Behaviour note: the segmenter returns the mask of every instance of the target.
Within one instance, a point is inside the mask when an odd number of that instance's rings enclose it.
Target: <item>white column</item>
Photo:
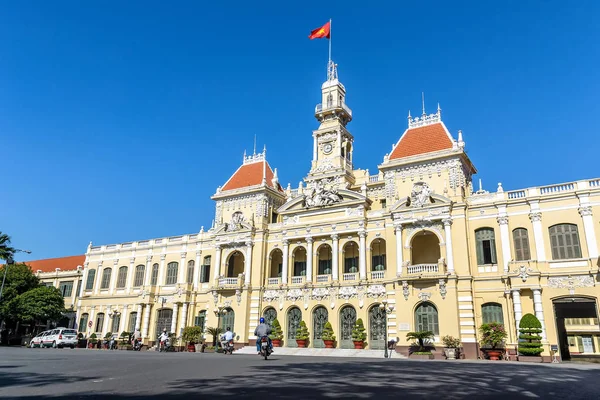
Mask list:
[[[338,281],[339,279],[339,235],[337,234],[332,234],[331,239],[332,237],[332,281]]]
[[[221,254],[222,250],[220,245],[216,245],[218,246],[215,246],[215,259],[213,277],[214,282],[216,283],[221,273]]]
[[[182,316],[181,325],[181,329],[184,329],[187,325],[188,304],[187,302],[186,302],[183,303]]]
[[[99,292],[102,278],[103,270],[103,263],[99,263],[96,272],[94,287],[93,290],[94,295],[97,295]]]
[[[152,310],[152,305],[150,304],[146,304],[144,308],[144,315],[143,319],[144,323],[143,324],[142,337],[147,338],[148,338],[149,334],[149,328],[150,314]]]
[[[76,313],[74,326],[77,331],[80,332],[81,332],[81,327],[79,327],[80,320],[81,316],[81,307],[79,304],[76,309]]]
[[[109,290],[109,294],[113,294],[115,289],[117,277],[118,276],[119,264],[119,260],[114,260],[108,290]]]
[[[74,308],[76,304],[76,299],[78,295],[77,290],[78,289],[80,276],[78,276],[73,282],[72,292],[71,297],[71,304]],[[81,285],[82,287],[83,283],[83,281]]]
[[[146,263],[144,279],[144,286],[148,287],[149,285],[150,287],[152,272],[152,255],[148,255],[146,259]]]
[[[178,283],[182,284],[186,283],[187,265],[187,261],[186,256],[187,258],[187,252],[181,252],[180,257],[180,266],[178,272]]]
[[[306,256],[307,256],[306,282],[312,282],[313,262],[313,238],[311,237],[306,237],[307,247],[307,252]]]
[[[596,237],[594,229],[594,224],[592,216],[592,210],[591,206],[587,205],[583,205],[579,208],[579,212],[583,220],[585,236],[588,250],[588,258],[595,260],[593,261],[597,260],[599,255],[598,250]]]
[[[545,249],[544,240],[544,236],[542,228],[542,223],[541,221],[542,215],[540,211],[532,212],[528,215],[532,223],[535,243],[536,249],[536,257],[538,261],[546,261]]]
[[[84,268],[82,276],[82,281],[81,288],[79,293],[77,293],[77,296],[82,297],[83,293],[84,293],[87,282],[87,280],[89,273],[89,263],[86,262],[84,265]]]
[[[359,238],[359,276],[361,280],[366,280],[366,235],[367,235],[365,231],[358,232]]]
[[[448,269],[448,273],[454,274],[453,251],[451,230],[452,220],[449,218],[443,220],[444,227],[445,231],[446,255],[447,261],[446,259]]]
[[[317,137],[314,133],[313,136],[313,162],[316,162],[318,158],[318,144]]]
[[[396,269],[397,273],[396,273],[398,277],[402,276],[403,268],[403,252],[402,233],[402,229],[403,229],[402,225],[395,225],[396,243]]]
[[[158,277],[157,282],[157,286],[162,286],[164,285],[166,281],[165,262],[166,254],[161,254],[160,257],[160,263]]]
[[[522,319],[522,310],[520,294],[520,290],[518,289],[512,289],[513,303],[516,329],[517,337],[518,340],[518,332],[520,320]]]
[[[120,317],[120,325],[118,334],[122,333],[120,332],[127,331],[128,327],[127,325],[128,321],[128,317],[129,311],[128,313],[129,306],[124,304],[123,309],[123,310]]]
[[[503,257],[503,267],[504,273],[508,273],[509,269],[509,264],[511,260],[510,242],[510,238],[508,226],[508,216],[501,216],[497,218],[497,220],[500,226],[500,231],[501,245]]]
[[[173,314],[172,321],[170,329],[171,334],[172,333],[176,333],[177,335],[176,329],[177,325],[178,313],[178,303],[174,302],[176,303],[173,303]]]
[[[137,308],[137,312],[135,324],[135,329],[138,330],[141,328],[141,321],[143,309],[143,305],[142,304],[138,304]]]
[[[249,241],[250,242],[246,242],[246,254],[244,271],[245,277],[244,284],[246,285],[250,285],[251,279],[252,256],[252,250],[253,242]]]
[[[542,328],[542,339],[546,341],[546,334],[543,309],[541,294],[541,289],[533,289],[534,303],[534,308],[535,316],[537,317],[541,324]]]
[[[126,280],[126,286],[125,286],[127,293],[130,293],[132,289],[135,269],[135,258],[132,257],[129,264],[128,273]]]
[[[86,331],[87,333],[86,337],[90,337],[88,336],[95,332],[95,322],[96,324],[95,317],[95,306],[92,306],[89,312],[88,323],[89,326],[89,321],[92,321],[92,327],[90,328],[86,327]]]
[[[194,290],[197,290],[199,281],[199,272],[201,267],[200,262],[201,264],[201,250],[197,250],[196,252],[196,256],[195,260],[193,278],[193,286]]]
[[[289,240],[285,239],[283,241],[283,250],[282,271],[282,283],[287,285],[288,281],[288,275],[289,253]]]

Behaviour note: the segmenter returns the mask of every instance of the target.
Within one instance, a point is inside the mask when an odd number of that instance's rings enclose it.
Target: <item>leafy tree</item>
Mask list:
[[[182,340],[190,344],[195,344],[200,342],[202,338],[202,328],[198,326],[189,326],[184,328],[182,335]]]
[[[14,256],[15,250],[14,248],[10,247],[11,239],[7,234],[3,233],[0,230],[0,259],[5,260],[13,259],[11,258]]]
[[[539,356],[543,351],[541,340],[542,338],[540,334],[542,331],[541,321],[534,315],[529,313],[524,315],[519,324],[519,333],[520,331],[518,349],[519,353],[525,356]]]
[[[426,352],[425,343],[427,341],[429,341],[434,338],[434,333],[430,331],[421,331],[417,332],[411,332],[407,333],[406,338],[409,340],[413,340],[417,341],[419,347],[418,352]]]
[[[218,327],[208,327],[205,332],[213,337],[213,346],[216,346],[217,340],[220,334],[224,332],[223,331],[222,328]]]
[[[40,283],[39,279],[36,277],[28,266],[24,264],[15,264],[10,266],[4,265],[0,268],[0,281],[4,276],[5,270],[6,268],[6,278],[2,296],[2,302],[0,302],[0,318],[13,319],[8,310],[8,308],[12,301],[18,296],[31,290],[39,287]]]
[[[28,291],[13,298],[7,305],[11,318],[15,320],[35,322],[39,322],[49,320],[57,320],[61,318],[64,311],[65,311],[64,300],[59,290],[53,287],[42,286]]]

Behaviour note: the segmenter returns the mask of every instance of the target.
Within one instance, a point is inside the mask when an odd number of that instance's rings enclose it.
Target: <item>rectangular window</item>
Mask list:
[[[475,233],[476,241],[476,245],[477,259],[478,265],[497,264],[496,250],[495,243],[494,230],[489,228],[484,228],[476,231]]]
[[[372,270],[375,271],[385,271],[386,269],[386,259],[385,261],[386,255],[384,254],[380,255],[373,255],[372,258]]]
[[[85,289],[88,290],[93,290],[96,272],[96,270],[94,269],[88,271],[87,279]]]
[[[60,282],[59,285],[59,289],[63,297],[69,297],[72,295],[73,285],[73,281],[67,281],[65,282]]]
[[[381,207],[382,209],[386,209],[387,205],[386,203],[386,199],[381,199],[383,200],[380,200]]]
[[[167,266],[167,273],[165,285],[172,285],[177,283],[178,273],[178,263],[176,262],[169,262]]]
[[[358,272],[358,268],[359,258],[357,257],[353,257],[351,258],[345,258],[344,263],[344,273],[354,273]]]
[[[81,279],[77,281],[77,287],[76,296],[81,296],[81,289],[82,285],[82,281]]]
[[[111,272],[112,272],[111,268],[105,268],[103,271],[102,279],[101,284],[101,289],[108,289],[110,285],[111,276]]]
[[[305,276],[306,274],[306,261],[295,261],[294,264],[294,276]]]
[[[200,327],[204,332],[205,326],[206,313],[205,311],[201,311],[198,316],[195,317],[194,324],[195,326]]]
[[[79,331],[82,332],[86,332],[87,330],[87,326],[88,322],[89,314],[85,313],[81,315],[81,316],[79,324]]]
[[[151,285],[157,285],[158,276],[159,270],[159,264],[155,263],[157,264],[153,264],[152,270],[151,281]]]
[[[192,260],[188,262],[187,274],[186,279],[187,277],[186,282],[189,284],[193,283],[193,275],[195,266],[195,262]]]
[[[330,260],[319,260],[318,270],[318,274],[320,275],[324,275],[331,274],[332,272],[332,261]]]
[[[117,279],[117,283],[116,287],[119,288],[123,288],[126,286],[127,280],[127,276],[128,268],[124,266],[119,268],[118,273]]]
[[[554,260],[566,259],[581,258],[581,250],[578,233],[577,225],[571,224],[561,224],[553,226],[549,229],[552,252],[552,256]]]
[[[114,315],[113,317],[111,331],[112,333],[116,333],[119,334],[120,324],[120,315]]]
[[[136,321],[137,317],[137,312],[132,312],[129,317],[128,327],[128,331],[130,332],[134,332],[135,330]]]
[[[138,265],[135,270],[134,285],[134,287],[139,287],[143,285],[144,283],[144,278],[145,266],[143,265]]]

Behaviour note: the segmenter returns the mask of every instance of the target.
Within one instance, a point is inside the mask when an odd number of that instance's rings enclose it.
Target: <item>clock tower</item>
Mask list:
[[[345,102],[346,91],[344,86],[338,79],[337,65],[329,61],[327,71],[327,79],[322,86],[322,102],[315,107],[315,116],[320,123],[319,128],[313,132],[313,158],[310,172],[305,179],[309,187],[315,187],[317,183],[336,189],[346,188],[354,183],[352,160],[354,138],[345,127],[352,120],[352,112]]]

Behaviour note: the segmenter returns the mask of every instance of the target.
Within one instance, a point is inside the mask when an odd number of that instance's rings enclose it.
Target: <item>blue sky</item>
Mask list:
[[[348,127],[355,137],[354,166],[374,170],[405,129],[408,109],[419,114],[424,91],[428,113],[441,103],[443,119],[453,135],[462,128],[469,153],[487,189],[494,189],[501,180],[506,190],[600,176],[597,160],[600,75],[597,20],[600,2],[580,1],[574,6],[565,1],[451,2],[328,2],[68,1],[24,1],[2,3],[0,32],[0,140],[4,169],[0,206],[0,230],[11,235],[15,246],[32,250],[34,259],[84,253],[88,242],[103,244],[196,232],[203,226],[209,227],[215,211],[210,197],[240,165],[244,149],[251,150],[255,133],[260,149],[265,143],[270,164],[279,169],[280,182],[296,186],[310,169],[314,105],[320,101],[320,86],[326,77],[327,41],[307,39],[308,32],[332,18],[333,54],[355,118]]]

